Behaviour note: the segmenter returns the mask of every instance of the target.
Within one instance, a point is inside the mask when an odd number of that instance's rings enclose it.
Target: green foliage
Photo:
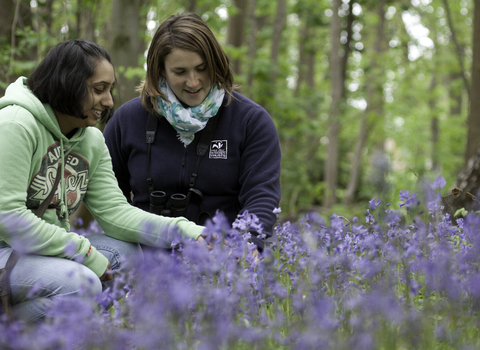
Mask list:
[[[240,47],[227,46],[228,45],[224,46],[224,50],[231,60],[242,60],[242,57],[243,58],[247,57],[248,52],[247,51],[248,49],[245,45]],[[243,60],[245,62],[247,60]]]
[[[454,213],[454,216],[455,218],[460,217],[465,217],[468,213],[468,211],[463,208],[459,209]]]
[[[30,53],[36,48],[38,41],[42,36],[28,27],[24,29],[16,29],[16,45],[13,49],[10,42],[8,42],[4,37],[0,46],[0,89],[6,89],[7,86],[18,77],[23,75],[27,77],[32,70],[36,67],[37,63],[35,56]],[[22,60],[17,59],[20,57],[26,58]]]
[[[117,66],[116,69],[118,73],[123,75],[126,79],[131,80],[133,80],[137,78],[142,80],[145,76],[145,71],[143,67],[142,68],[138,67],[131,67]]]
[[[412,170],[421,177],[431,178],[442,172],[450,187],[463,164],[468,106],[464,83],[459,73],[460,65],[443,2],[397,2],[388,0],[386,6],[384,41],[385,52],[379,56],[374,49],[377,43],[378,1],[354,2],[353,36],[346,68],[346,101],[343,105],[340,123],[338,201],[342,200],[349,181],[360,124],[364,109],[358,105],[367,99],[368,87],[372,82],[376,85],[372,99],[384,107],[369,114],[368,138],[362,153],[359,184],[352,209],[381,194],[373,179],[377,173],[370,160],[379,144],[383,144],[390,163],[390,170],[386,177],[387,183],[382,195],[393,202],[399,190],[415,187],[418,181]],[[232,60],[240,60],[242,68],[235,80],[242,85],[242,92],[267,109],[278,128],[282,150],[282,212],[292,215],[322,206],[325,187],[324,181],[331,92],[329,56],[330,40],[331,1],[321,0],[287,1],[287,22],[282,34],[278,62],[271,62],[272,35],[278,1],[257,0],[255,4],[256,50],[249,53],[248,41],[252,34],[252,20],[247,18],[244,44],[237,48],[225,46],[225,50]],[[32,12],[31,25],[21,26],[16,31],[16,44],[13,51],[9,36],[0,36],[0,89],[4,89],[19,75],[28,75],[49,49],[59,41],[93,33],[93,39],[103,45],[109,45],[112,1],[67,1],[53,1],[50,11],[47,2],[38,1]],[[457,39],[465,51],[461,59],[468,72],[472,56],[473,0],[448,1]],[[196,0],[194,11],[205,20],[221,43],[225,44],[228,27],[228,15],[236,14],[232,0]],[[188,0],[170,1],[142,1],[141,15],[145,17],[145,27],[139,34],[148,42],[157,25],[170,15],[187,11],[193,2]],[[419,38],[405,25],[407,16],[415,19],[428,30],[427,36],[430,40]],[[144,59],[134,68],[115,67],[128,79],[144,78]],[[308,62],[299,60],[309,54],[313,54],[313,88],[307,84]],[[340,12],[342,28],[346,28],[349,1],[342,1]],[[432,144],[432,118],[439,120],[438,143]],[[417,57],[408,56],[416,46],[419,53]],[[438,168],[432,168],[434,156],[439,160]],[[436,87],[430,87],[435,77]],[[270,80],[275,72],[276,81]]]

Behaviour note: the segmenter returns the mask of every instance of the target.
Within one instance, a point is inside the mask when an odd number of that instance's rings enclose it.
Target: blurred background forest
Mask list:
[[[0,96],[4,95],[5,88],[19,76],[28,76],[37,64],[55,44],[66,39],[83,38],[97,42],[108,50],[116,67],[118,83],[114,98],[117,107],[135,96],[134,88],[144,76],[145,54],[152,36],[161,21],[174,13],[196,12],[212,29],[230,57],[237,83],[241,84],[241,92],[266,108],[277,125],[282,147],[282,209],[284,218],[293,218],[306,211],[314,209],[325,215],[335,212],[344,215],[356,215],[366,209],[365,203],[376,196],[396,204],[400,190],[415,191],[423,181],[431,181],[441,173],[447,181],[446,190],[457,184],[461,189],[478,187],[476,176],[480,127],[480,0],[138,0],[0,0]]]

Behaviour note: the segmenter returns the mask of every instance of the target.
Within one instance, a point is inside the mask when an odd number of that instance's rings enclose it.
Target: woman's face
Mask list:
[[[200,105],[209,93],[212,84],[210,80],[209,70],[205,61],[198,53],[177,48],[175,48],[165,57],[165,65],[163,74],[169,86],[176,96],[184,106],[192,107]]]
[[[102,59],[96,63],[94,75],[87,80],[87,96],[82,103],[83,109],[82,113],[86,118],[82,119],[56,112],[55,111],[62,133],[66,135],[76,128],[82,128],[90,126],[95,126],[105,110],[113,108],[113,99],[111,93],[115,80],[113,65],[106,60]]]

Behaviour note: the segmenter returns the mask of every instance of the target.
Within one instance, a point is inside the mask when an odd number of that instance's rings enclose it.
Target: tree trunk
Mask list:
[[[345,83],[347,70],[348,58],[349,58],[351,49],[350,46],[352,40],[353,30],[353,25],[355,18],[353,11],[353,1],[349,1],[349,12],[347,16],[347,21],[345,30],[347,34],[347,40],[343,47],[344,49],[344,53],[342,61],[342,68],[343,80]]]
[[[36,23],[35,30],[40,33],[41,27],[45,26],[47,33],[51,36],[55,36],[52,31],[53,17],[53,0],[47,0],[44,2],[37,2],[37,6],[36,15],[39,19]]]
[[[480,201],[480,147],[478,147],[476,151],[468,161],[457,177],[454,187],[458,188],[463,191],[459,195],[455,197],[451,194],[445,197],[446,202],[449,204],[450,214],[454,214],[457,209],[464,208],[469,211],[478,211],[480,206],[478,201],[476,201],[470,196],[467,193],[474,195]]]
[[[435,89],[437,85],[436,79],[433,75],[429,89],[429,99],[428,103],[431,117],[431,127],[432,147],[431,151],[432,167],[432,171],[435,172],[439,171],[440,167],[440,163],[438,146],[439,138],[439,123],[438,114],[436,106],[436,96]]]
[[[299,14],[302,24],[299,31],[299,59],[297,64],[298,76],[293,96],[297,98],[301,96],[306,99],[307,106],[306,113],[309,120],[314,120],[318,118],[318,111],[319,107],[318,94],[315,88],[315,73],[316,55],[318,48],[318,43],[315,39],[315,33],[318,27],[310,13],[308,6]],[[319,144],[321,135],[317,134],[312,134],[308,144],[305,159],[312,159],[318,151]],[[312,181],[316,182],[319,178],[313,178]],[[307,89],[301,89],[304,85]]]
[[[318,49],[318,44],[315,39],[315,25],[312,20],[312,18],[309,14],[308,9],[299,14],[302,24],[300,28],[299,35],[298,49],[299,51],[299,58],[297,66],[298,71],[298,75],[294,93],[293,92],[294,97],[298,97],[303,83],[304,81],[309,91],[314,91],[315,71],[315,56]],[[307,113],[311,111],[310,108]]]
[[[462,77],[462,73],[454,72],[449,75],[448,79],[447,84],[449,91],[450,117],[456,117],[461,116],[462,112],[462,105],[463,101],[462,90],[462,86],[457,83],[460,78]]]
[[[247,14],[247,0],[234,0],[233,3],[237,10],[235,14],[232,14],[229,18],[227,34],[227,44],[236,48],[240,48],[243,45],[245,36],[245,22]],[[233,72],[236,74],[241,74],[241,60],[237,58],[231,59]]]
[[[470,90],[470,85],[467,78],[466,73],[464,66],[464,51],[462,46],[458,40],[456,34],[456,32],[448,2],[448,0],[443,0],[444,5],[450,29],[452,35],[452,39],[455,45],[457,52],[457,56],[462,74],[462,78],[469,98],[471,97]],[[476,29],[474,28],[474,34]],[[474,1],[477,3],[479,1]]]
[[[354,199],[358,186],[360,175],[361,154],[367,141],[368,136],[367,131],[372,129],[383,112],[383,91],[381,74],[383,74],[383,61],[381,57],[385,49],[384,41],[385,23],[385,14],[386,0],[381,0],[378,7],[378,17],[377,36],[375,41],[374,48],[369,70],[371,75],[367,78],[366,87],[367,93],[366,95],[367,107],[362,115],[361,124],[351,168],[349,182],[344,200],[344,204],[350,204]],[[382,143],[381,139],[378,143]]]
[[[300,28],[299,43],[298,41],[299,58],[297,66],[298,73],[297,78],[295,89],[293,94],[295,98],[299,96],[299,95],[302,84],[308,77],[306,70],[307,70],[307,61],[308,53],[306,49],[307,43],[311,40],[310,35],[311,31],[310,31],[308,18],[302,22],[302,26]]]
[[[12,24],[15,14],[16,2],[11,0],[0,0],[0,7],[3,11],[0,11],[0,40],[2,40],[2,45],[10,43],[11,39]]]
[[[313,91],[315,87],[315,62],[316,64],[315,56],[316,52],[312,50],[309,50],[307,54],[306,64],[307,64],[306,86]]]
[[[95,37],[94,33],[96,21],[96,16],[95,16],[98,12],[99,2],[88,2],[88,3],[84,0],[78,0],[77,10],[76,15],[77,21],[76,26],[76,30],[77,38],[86,39],[86,40],[95,41]]]
[[[271,43],[270,60],[271,64],[270,73],[266,81],[264,93],[258,98],[257,103],[269,110],[268,103],[274,100],[276,89],[276,80],[278,72],[278,58],[280,50],[281,38],[286,22],[286,0],[277,0],[276,14],[273,23],[273,31]]]
[[[112,7],[112,45],[110,49],[112,60],[116,68],[117,80],[117,85],[115,91],[115,104],[117,107],[139,95],[135,91],[136,86],[138,86],[140,79],[136,77],[130,78],[125,74],[128,69],[139,67],[139,58],[143,54],[145,47],[144,43],[140,38],[140,3],[135,0],[113,0]]]
[[[468,129],[467,144],[465,154],[465,162],[467,162],[475,153],[479,146],[480,124],[480,44],[480,0],[475,0],[474,9],[473,47],[472,70],[471,79],[472,83],[468,122]]]
[[[344,83],[341,78],[345,75],[342,72],[343,60],[340,54],[341,22],[338,13],[342,0],[333,0],[332,5],[333,14],[331,18],[330,28],[331,38],[330,64],[331,82],[331,105],[329,114],[328,129],[328,136],[327,157],[325,175],[326,185],[327,185],[324,204],[323,205],[328,208],[332,206],[336,201],[336,193],[338,174],[338,156],[340,123],[341,105],[344,95]]]
[[[196,7],[196,0],[188,0],[188,2],[187,11],[190,12],[195,13]]]
[[[9,0],[0,0],[0,7],[3,11],[0,11],[0,45],[10,46],[12,38],[12,22],[15,17],[16,7],[16,2]],[[0,67],[1,74],[0,79],[7,86],[13,81],[13,77],[11,77],[10,67]],[[0,85],[0,96],[4,96],[5,92],[4,86]]]
[[[349,183],[347,187],[346,194],[344,198],[343,203],[347,205],[351,204],[355,196],[358,185],[360,171],[361,157],[362,151],[366,142],[367,138],[367,130],[370,128],[367,125],[367,119],[370,111],[368,107],[363,113],[360,122],[360,126],[359,133],[357,137],[357,142],[355,148],[350,172]]]
[[[249,0],[248,11],[248,20],[250,32],[248,38],[248,54],[247,90],[247,96],[252,98],[253,81],[254,79],[253,63],[255,58],[256,47],[257,29],[257,19],[255,15],[256,0]]]
[[[0,81],[7,86],[14,81],[20,76],[27,76],[31,73],[29,69],[22,69],[17,66],[14,68],[16,62],[29,61],[36,61],[36,47],[32,44],[29,51],[22,52],[21,54],[15,53],[16,49],[21,46],[19,42],[22,38],[16,35],[15,32],[18,29],[25,29],[32,26],[32,14],[29,0],[0,0],[0,45],[10,49],[9,63],[0,68]],[[2,83],[0,86],[0,96],[4,95],[5,91]]]
[[[273,67],[271,75],[271,80],[275,86],[275,81],[277,76],[278,66],[278,57],[280,49],[281,37],[286,24],[287,15],[286,10],[286,0],[278,0],[277,3],[276,16],[274,21],[272,38],[271,59],[272,65]]]

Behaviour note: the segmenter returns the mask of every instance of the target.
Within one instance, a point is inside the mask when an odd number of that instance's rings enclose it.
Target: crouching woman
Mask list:
[[[110,157],[101,132],[95,126],[100,118],[107,116],[113,108],[112,89],[115,84],[115,74],[109,55],[103,48],[92,42],[81,40],[70,40],[59,44],[51,50],[28,79],[22,77],[8,87],[5,95],[0,100],[0,226],[11,226],[11,220],[23,223],[12,230],[0,229],[0,268],[4,267],[17,246],[23,252],[9,274],[11,310],[15,319],[33,322],[43,319],[48,308],[58,299],[74,296],[86,288],[98,294],[113,277],[113,273],[121,267],[122,259],[141,252],[141,244],[159,247],[169,247],[176,231],[184,238],[200,239],[203,228],[183,218],[168,218],[148,213],[130,205],[119,188],[112,169]],[[83,236],[70,231],[68,218],[78,207],[82,200],[105,233]],[[34,286],[36,291],[33,297],[29,294]]]

